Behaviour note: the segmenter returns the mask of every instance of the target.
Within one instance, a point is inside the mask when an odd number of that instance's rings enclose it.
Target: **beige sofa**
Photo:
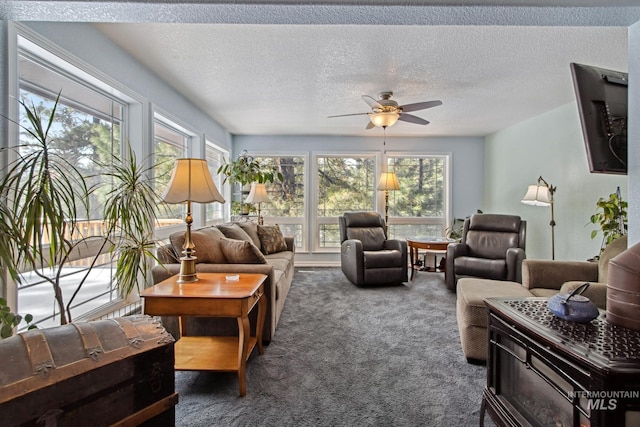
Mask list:
[[[462,278],[457,283],[457,306],[456,311],[461,343],[464,355],[470,363],[485,363],[487,356],[487,310],[483,300],[494,297],[549,297],[558,293],[567,293],[586,282],[591,284],[583,295],[589,298],[601,309],[606,309],[606,288],[609,260],[628,248],[626,235],[611,243],[600,256],[598,262],[537,260],[525,259],[522,265],[522,284],[516,282],[471,278]]]
[[[195,245],[196,269],[198,273],[210,272],[231,273],[261,273],[267,275],[265,286],[265,293],[267,300],[267,311],[262,341],[269,343],[273,337],[279,320],[293,279],[295,247],[293,236],[282,236],[277,226],[258,226],[255,222],[245,221],[218,225],[192,230],[192,239]],[[180,269],[179,259],[184,241],[184,231],[171,234],[170,243],[160,248],[157,255],[162,265],[155,266],[152,271],[154,283],[158,283],[178,273]],[[224,318],[189,318],[185,322],[186,333],[190,335],[233,335],[238,333],[236,319]],[[163,323],[166,328],[176,339],[180,336],[176,318],[163,317]],[[251,313],[252,330],[255,326],[256,309]]]

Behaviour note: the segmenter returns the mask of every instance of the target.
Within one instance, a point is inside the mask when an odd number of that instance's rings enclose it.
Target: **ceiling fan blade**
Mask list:
[[[403,113],[399,116],[398,120],[399,120],[416,124],[425,125],[429,124],[430,122],[426,120],[416,116],[408,114]]]
[[[366,127],[367,130],[371,129],[375,127],[375,125],[369,120]]]
[[[372,108],[381,108],[382,106],[379,102],[370,96],[366,95],[362,95],[362,99]]]
[[[354,114],[350,114],[336,115],[328,116],[328,118],[342,117],[351,116],[362,115],[366,115],[370,113],[352,113]]]
[[[403,112],[409,112],[421,110],[434,107],[441,105],[442,105],[442,101],[438,100],[422,102],[417,103],[409,104],[398,107],[401,108]]]

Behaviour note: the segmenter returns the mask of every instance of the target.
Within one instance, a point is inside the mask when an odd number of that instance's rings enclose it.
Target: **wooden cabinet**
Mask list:
[[[586,325],[558,319],[548,310],[546,298],[491,298],[486,300],[488,311],[488,329],[489,349],[487,369],[487,385],[483,394],[482,418],[487,410],[498,425],[509,426],[562,426],[567,427],[626,426],[640,426],[640,332],[607,323],[604,314]]]

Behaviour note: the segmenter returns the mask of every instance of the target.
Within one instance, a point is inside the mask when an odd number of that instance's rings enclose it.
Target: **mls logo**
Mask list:
[[[617,399],[605,398],[600,398],[596,399],[590,398],[587,403],[589,410],[615,410],[617,406]]]

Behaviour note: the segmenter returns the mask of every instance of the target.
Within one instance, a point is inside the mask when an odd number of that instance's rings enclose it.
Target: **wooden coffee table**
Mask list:
[[[410,280],[413,280],[414,273],[419,256],[418,253],[420,249],[426,250],[427,253],[433,253],[435,257],[436,255],[445,253],[449,244],[455,242],[455,240],[442,237],[415,237],[411,238],[407,238],[407,243],[411,266],[411,273]]]
[[[181,336],[175,344],[175,370],[220,371],[237,372],[241,397],[246,395],[246,361],[257,343],[259,354],[264,354],[262,335],[266,312],[266,297],[264,297],[264,282],[268,276],[262,274],[198,273],[199,281],[188,283],[177,283],[177,275],[144,290],[141,295],[144,299],[144,313],[155,316],[178,316],[180,321]],[[184,336],[183,316],[214,317],[237,317],[239,337]],[[248,314],[258,305],[258,316],[256,328],[256,336],[251,336]],[[233,276],[239,277],[235,281],[226,279]]]

